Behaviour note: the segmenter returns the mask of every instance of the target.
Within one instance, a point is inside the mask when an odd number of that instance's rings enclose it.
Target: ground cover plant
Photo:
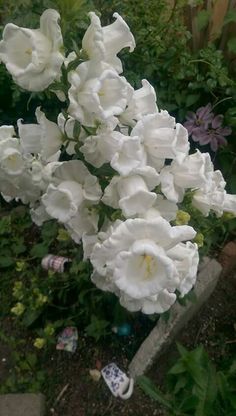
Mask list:
[[[14,209],[1,218],[1,251],[0,266],[4,275],[2,282],[3,316],[7,317],[10,309],[20,325],[31,329],[30,346],[43,351],[55,343],[58,332],[65,326],[79,326],[83,333],[96,340],[112,337],[112,327],[127,322],[134,326],[141,324],[143,335],[132,341],[134,346],[138,343],[160,314],[167,312],[173,303],[190,295],[196,279],[199,257],[216,251],[235,230],[236,201],[233,178],[227,187],[218,165],[236,160],[233,147],[224,148],[218,162],[213,156],[232,137],[234,112],[231,107],[231,117],[225,118],[221,114],[229,97],[223,95],[222,90],[229,86],[228,94],[233,95],[234,83],[222,66],[222,57],[214,45],[209,45],[201,53],[218,59],[220,69],[210,63],[208,75],[198,78],[193,57],[189,51],[182,76],[175,76],[168,92],[167,81],[163,82],[165,69],[164,56],[173,33],[165,33],[164,26],[159,29],[165,34],[166,44],[161,45],[158,33],[150,47],[148,59],[162,58],[159,64],[164,74],[156,73],[156,64],[140,66],[135,52],[135,40],[128,26],[119,14],[115,13],[111,23],[102,24],[97,14],[93,12],[79,28],[76,18],[70,28],[66,14],[81,10],[79,2],[72,8],[59,1],[57,5],[62,14],[62,28],[65,36],[63,41],[58,12],[52,8],[42,11],[42,4],[35,3],[33,12],[35,21],[30,29],[23,27],[20,20],[5,25],[0,46],[0,57],[16,84],[15,111],[6,115],[0,128],[0,186],[3,210]],[[33,369],[38,368],[37,358],[29,348],[27,355],[15,356],[16,367],[29,373],[19,382],[11,379],[6,387],[12,391],[19,389],[28,390],[31,382]],[[41,260],[49,251],[72,259],[63,274],[41,270]],[[174,21],[173,31],[182,33],[181,40],[173,51],[173,60],[189,39],[189,34],[180,17],[184,4],[180,4],[164,17]],[[191,58],[194,70],[190,78],[196,79],[197,92],[192,95],[190,82],[185,74]],[[160,87],[157,107],[155,90],[146,78],[140,83],[144,66],[151,71],[146,77]],[[39,389],[45,382],[44,374],[37,369],[38,377],[32,391]],[[172,58],[166,56],[167,67],[178,75],[178,70],[169,64]],[[19,106],[16,97],[23,102],[24,114],[18,114]],[[147,16],[145,31],[149,30],[152,16]],[[129,55],[121,53],[122,60],[116,55],[124,49],[132,51]],[[161,109],[166,107],[178,117],[177,121],[167,111]],[[29,209],[20,208],[15,209],[17,204],[27,204]],[[169,100],[172,90],[176,91],[174,101]],[[213,90],[221,92],[211,100]],[[23,47],[21,57],[15,52]],[[140,70],[135,78],[133,68]],[[161,3],[160,8],[166,13],[165,5]],[[3,71],[11,86],[11,78]],[[216,79],[216,84],[210,83],[211,77]],[[133,2],[127,10],[132,12]],[[201,151],[210,149],[210,154]],[[227,120],[233,123],[227,126]]]

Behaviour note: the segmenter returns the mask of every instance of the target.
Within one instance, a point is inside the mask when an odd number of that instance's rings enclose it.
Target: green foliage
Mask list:
[[[118,301],[113,294],[105,294],[95,287],[91,280],[92,267],[89,262],[83,261],[83,254],[82,247],[74,243],[65,229],[55,221],[48,221],[39,229],[33,224],[26,209],[22,207],[12,209],[11,214],[3,216],[0,220],[0,270],[2,274],[0,287],[1,299],[1,317],[10,315],[15,316],[19,325],[30,329],[48,344],[56,342],[55,333],[67,325],[74,325],[79,327],[81,331],[85,330],[88,335],[98,340],[108,334],[112,325],[117,321]],[[68,265],[64,273],[57,273],[43,270],[41,266],[41,259],[49,253],[53,253],[67,257],[73,260]]]
[[[11,349],[11,354],[10,358],[11,366],[11,370],[7,379],[1,384],[0,389],[0,394],[13,393],[22,393],[26,392],[33,393],[41,392],[45,386],[47,378],[46,375],[46,371],[42,367],[39,358],[37,354],[29,350],[25,341],[27,340],[17,339],[12,336],[6,336],[1,330],[0,335],[0,341]]]
[[[192,351],[189,351],[179,344],[178,349],[180,357],[167,373],[165,394],[146,377],[142,376],[138,378],[138,383],[147,395],[158,402],[167,409],[167,414],[171,416],[220,416],[224,415],[231,416],[235,415],[236,407],[235,397],[236,389],[236,364],[234,361],[227,370],[218,372],[201,345]]]

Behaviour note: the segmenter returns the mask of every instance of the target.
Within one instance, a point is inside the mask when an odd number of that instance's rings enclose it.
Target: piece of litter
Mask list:
[[[116,334],[120,336],[129,336],[131,334],[132,330],[132,328],[130,324],[128,323],[124,323],[118,326],[114,326],[112,329],[112,331]]]
[[[58,256],[51,254],[49,254],[42,258],[41,264],[42,268],[46,270],[53,270],[54,272],[63,273],[65,269],[65,265],[73,260],[70,260],[72,259],[66,257]]]
[[[134,381],[131,377],[130,380],[125,373],[121,370],[119,368],[115,363],[110,363],[102,369],[101,373],[103,377],[104,380],[109,388],[111,392],[115,397],[119,397],[123,399],[127,399],[130,398],[133,392]]]
[[[98,382],[100,380],[101,376],[101,372],[99,370],[95,369],[90,369],[89,372],[90,375],[93,380],[93,381]]]
[[[58,339],[58,341],[56,347],[57,350],[62,350],[70,352],[75,352],[75,351],[77,347],[78,336],[78,332],[76,327],[67,327],[59,334]]]

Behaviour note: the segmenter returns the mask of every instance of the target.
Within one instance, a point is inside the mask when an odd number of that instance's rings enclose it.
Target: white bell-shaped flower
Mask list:
[[[171,306],[176,298],[174,292],[186,281],[193,275],[192,282],[196,276],[198,257],[195,245],[185,244],[181,242],[194,238],[196,233],[191,226],[172,226],[160,216],[154,220],[136,219],[129,219],[119,224],[111,234],[103,241],[95,244],[90,259],[94,269],[93,280],[99,287],[119,294],[122,305],[131,310],[141,310],[145,313],[163,312]]]
[[[52,9],[47,9],[42,15],[40,19],[40,29],[31,29],[20,27],[14,24],[10,23],[6,25],[3,31],[3,39],[0,43],[0,58],[5,64],[7,69],[10,73],[17,84],[24,89],[31,91],[42,91],[48,87],[56,78],[59,74],[64,58],[61,52],[63,46],[63,42],[60,28],[58,24],[59,15],[57,11]]]
[[[133,95],[131,99],[128,104],[128,106],[125,111],[121,114],[119,118],[122,123],[126,125],[134,126],[136,121],[142,119],[144,115],[157,113],[158,109],[156,102],[156,94],[154,89],[148,81],[144,79],[142,82],[142,87],[139,89],[134,91]]]
[[[148,157],[147,161],[148,165],[155,167],[159,171],[163,166],[166,159],[174,159],[179,155],[187,156],[189,149],[188,134],[186,129],[180,124],[175,124],[175,119],[169,115],[167,111],[162,111],[155,114],[148,114],[138,121],[136,125],[132,130],[131,135],[137,136],[141,137],[143,145]]]
[[[42,203],[44,204],[46,212],[53,218],[57,219],[61,222],[68,222],[71,218],[77,214],[79,208],[83,201],[98,202],[101,196],[101,189],[96,177],[90,174],[90,173],[82,161],[76,160],[72,160],[67,162],[63,162],[56,166],[52,174],[52,179],[53,183],[50,183],[45,194],[42,197]]]
[[[117,55],[123,48],[128,47],[131,53],[135,47],[135,40],[128,26],[123,19],[117,12],[112,15],[116,19],[114,23],[104,27],[102,27],[99,17],[94,12],[90,12],[89,15],[91,22],[82,40],[82,48],[87,54],[90,60],[99,61],[103,61],[107,63],[119,73],[123,71],[121,62]]]
[[[83,146],[80,147],[80,151],[84,154],[86,160],[94,166],[96,167],[100,167],[105,163],[110,163],[111,167],[117,171],[121,175],[127,175],[134,169],[140,166],[146,166],[146,155],[140,142],[140,138],[127,136],[117,131],[105,131],[95,136],[91,136],[86,139]]]
[[[87,126],[95,126],[100,123],[112,120],[123,112],[130,98],[133,93],[133,89],[124,77],[120,77],[115,70],[111,68],[106,64],[102,62],[94,65],[93,61],[88,61],[79,65],[75,71],[71,71],[68,76],[71,86],[68,93],[70,102],[68,113],[83,124]]]
[[[156,192],[151,192],[159,183],[159,176],[155,170],[155,169],[148,166],[135,169],[127,176],[114,176],[107,187],[105,188],[102,200],[104,203],[115,208],[121,208],[123,215],[127,218],[138,214],[142,214],[153,205],[157,197]]]
[[[62,133],[57,124],[47,119],[44,113],[43,113],[38,106],[35,112],[38,124],[23,124],[21,119],[18,120],[18,128],[20,139],[21,145],[25,153],[40,154],[43,160],[47,161],[59,151],[62,144]]]
[[[161,170],[160,175],[161,185],[161,189],[166,198],[174,202],[182,202],[186,189],[192,189],[199,188],[203,187],[206,183],[208,179],[208,173],[212,171],[212,164],[209,153],[202,153],[198,150],[193,154],[189,155],[185,157],[179,156],[172,162],[170,166],[166,166]]]

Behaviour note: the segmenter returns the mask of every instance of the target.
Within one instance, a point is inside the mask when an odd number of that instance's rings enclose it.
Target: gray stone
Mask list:
[[[166,322],[161,316],[157,323],[157,324],[141,345],[139,349],[133,358],[129,366],[129,370],[130,376],[134,378],[145,373],[152,364],[154,360],[160,357],[165,352],[167,348],[173,341],[178,333],[197,312],[212,293],[218,281],[222,268],[220,264],[215,259],[204,258],[204,261],[200,265],[197,280],[194,289],[197,298],[196,302],[190,302],[189,300],[185,306],[180,305],[177,301],[170,310],[170,317]]]
[[[40,394],[12,394],[0,395],[0,416],[44,416],[45,412],[45,399],[44,395]]]

